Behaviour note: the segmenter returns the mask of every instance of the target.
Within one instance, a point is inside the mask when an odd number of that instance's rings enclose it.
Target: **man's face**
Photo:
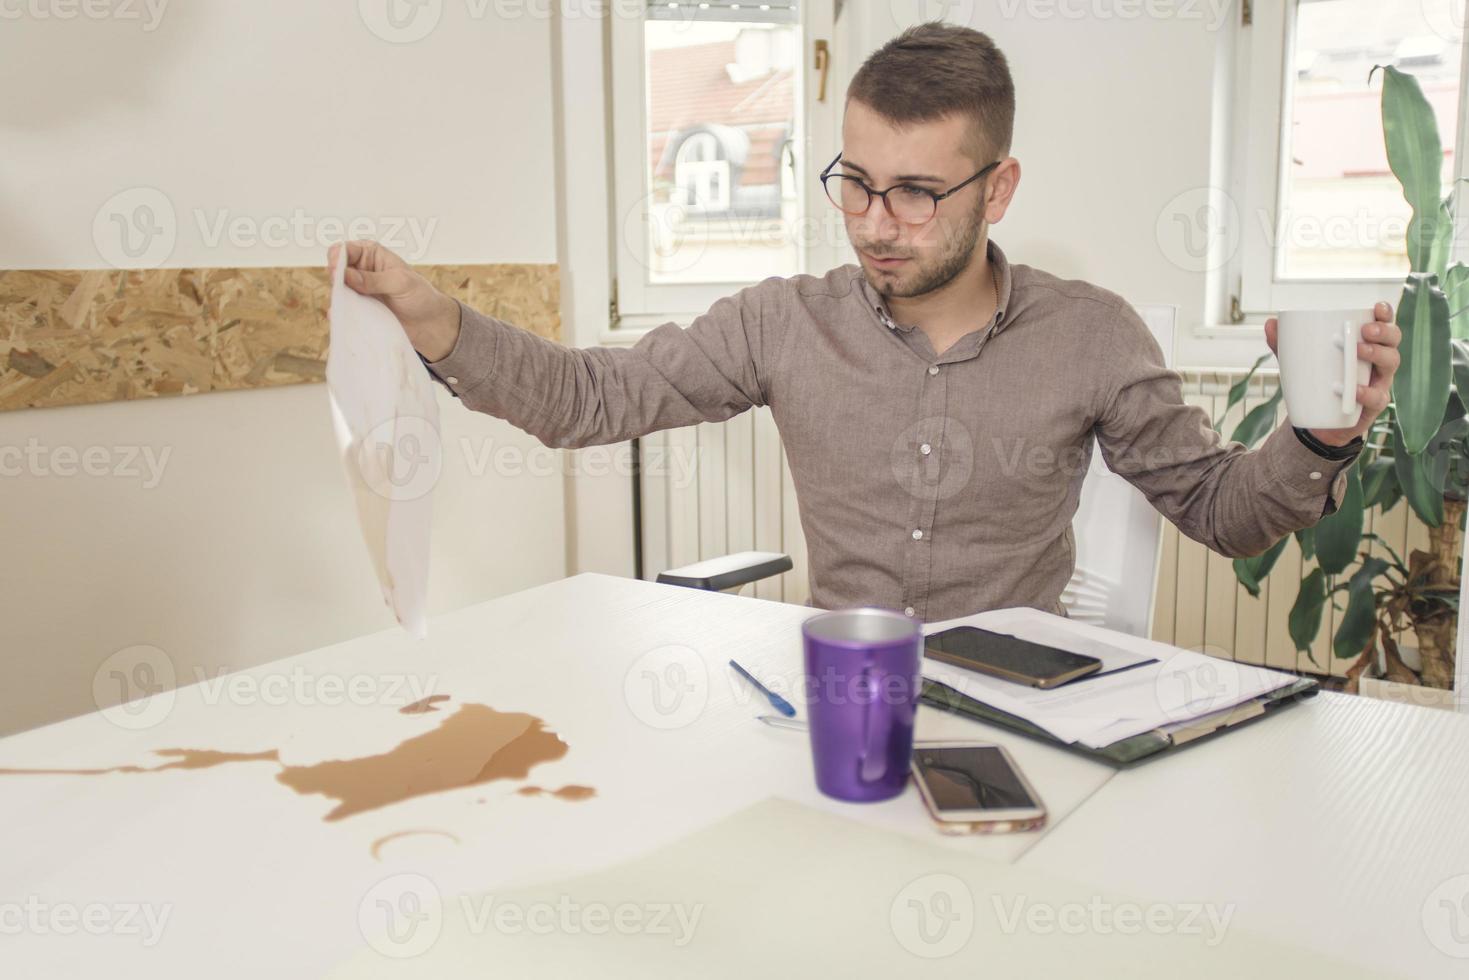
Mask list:
[[[984,228],[986,194],[993,172],[938,203],[933,219],[919,226],[897,221],[875,195],[865,215],[843,214],[847,232],[870,283],[882,296],[915,297],[943,287],[969,266]],[[832,172],[857,176],[875,191],[906,183],[940,194],[969,178],[990,160],[977,164],[961,151],[970,121],[959,115],[932,122],[912,125],[900,130],[858,100],[848,103],[843,122],[843,156]]]

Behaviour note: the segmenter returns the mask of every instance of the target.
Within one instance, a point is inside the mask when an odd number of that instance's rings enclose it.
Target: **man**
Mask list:
[[[987,35],[937,22],[910,29],[875,52],[850,83],[843,125],[843,152],[822,177],[829,198],[842,212],[859,261],[818,276],[773,277],[718,301],[686,329],[664,323],[629,348],[569,349],[461,306],[377,244],[349,243],[346,284],[388,304],[435,375],[470,408],[504,418],[555,448],[615,443],[656,430],[730,418],[754,406],[770,406],[789,459],[809,554],[812,603],[819,607],[879,604],[931,622],[1016,604],[1062,613],[1059,596],[1074,568],[1073,520],[1094,439],[1110,467],[1134,484],[1182,532],[1227,556],[1253,555],[1335,510],[1363,434],[1387,403],[1401,335],[1380,303],[1359,354],[1373,363],[1372,381],[1357,392],[1363,415],[1352,429],[1305,432],[1284,424],[1253,451],[1220,438],[1201,409],[1183,404],[1180,376],[1165,368],[1159,346],[1129,304],[1108,290],[1012,263],[988,237],[988,226],[1002,219],[1020,183],[1020,163],[1009,154],[1016,98],[1007,63]],[[1276,323],[1270,320],[1265,335],[1274,350]]]

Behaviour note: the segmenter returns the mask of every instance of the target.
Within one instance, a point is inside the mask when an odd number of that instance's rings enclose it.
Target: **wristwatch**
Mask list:
[[[1292,426],[1293,430],[1301,442],[1314,453],[1328,460],[1335,461],[1343,461],[1353,458],[1362,450],[1364,443],[1361,436],[1356,437],[1350,442],[1341,446],[1333,446],[1323,443],[1307,430],[1303,428]]]

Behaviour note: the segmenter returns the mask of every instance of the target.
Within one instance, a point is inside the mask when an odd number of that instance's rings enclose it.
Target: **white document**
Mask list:
[[[329,353],[325,372],[334,428],[368,550],[385,599],[404,628],[418,639],[426,636],[426,605],[433,488],[443,467],[437,404],[433,383],[397,318],[378,299],[361,295],[345,285],[346,245],[332,274]]]
[[[1154,641],[1078,623],[1034,609],[1016,607],[926,626],[926,635],[959,625],[970,625],[1101,658],[1103,674],[1046,691],[924,658],[923,675],[998,709],[1032,722],[1062,740],[1099,748],[1126,737],[1220,711],[1292,683],[1292,675],[1212,657]]]

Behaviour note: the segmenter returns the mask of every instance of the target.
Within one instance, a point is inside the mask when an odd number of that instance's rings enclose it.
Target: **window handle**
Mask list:
[[[817,102],[826,102],[827,81],[830,67],[830,53],[828,41],[824,39],[819,39],[814,42],[815,63],[814,67],[820,73],[819,78]]]

